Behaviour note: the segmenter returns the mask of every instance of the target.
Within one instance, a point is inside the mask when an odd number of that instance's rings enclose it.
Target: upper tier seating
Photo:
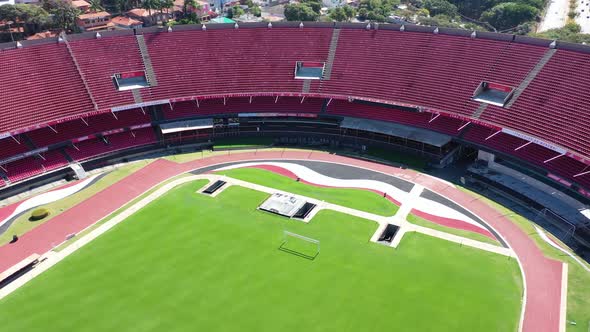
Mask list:
[[[131,91],[118,91],[115,86],[112,79],[113,75],[118,73],[144,70],[143,62],[139,51],[139,47],[135,36],[131,35],[96,39],[74,41],[70,42],[73,52],[94,97],[99,109],[105,109],[115,106],[135,103]]]
[[[273,112],[320,113],[324,99],[318,98],[305,98],[301,103],[301,98],[295,97],[280,97],[277,101],[275,97],[253,97],[251,104],[248,97],[241,98],[226,98],[225,106],[222,99],[216,99],[200,100],[198,108],[196,101],[188,101],[175,103],[171,109],[169,105],[164,105],[164,114],[166,119],[182,118],[200,116],[207,116],[219,114],[240,113]]]
[[[590,55],[568,51],[558,50],[536,78],[532,82],[510,109],[491,107],[483,113],[482,119],[527,132],[554,143],[571,148],[587,156],[590,156],[590,117],[588,113],[590,106]]]
[[[296,61],[309,61],[322,62],[327,59],[332,30],[323,28],[315,29],[283,28],[279,29],[257,28],[197,31],[178,31],[170,33],[145,34],[145,39],[157,78],[159,86],[142,92],[143,99],[164,99],[174,97],[228,93],[263,92],[302,92],[303,80],[294,80],[294,72]]]
[[[94,107],[65,45],[54,43],[37,46],[30,46],[25,48],[5,51],[0,52],[0,71],[3,83],[0,96],[0,133],[28,126],[42,123],[72,115],[92,111]]]
[[[106,136],[109,144],[105,144],[102,139],[96,138],[76,143],[76,147],[68,147],[66,151],[74,160],[79,161],[104,154],[132,147],[140,146],[155,143],[157,140],[152,127],[140,129]]]
[[[378,30],[341,30],[340,37],[330,81],[322,82],[321,92],[358,96],[362,96],[422,106],[471,116],[479,104],[469,100],[481,81],[486,80],[514,87],[518,85],[544,54],[546,48],[496,41],[435,34]]]
[[[395,108],[377,106],[338,100],[333,100],[328,107],[328,113],[337,115],[395,122],[411,126],[428,129],[454,136],[459,135],[459,130],[465,123],[465,121],[441,115],[434,119],[435,115],[431,113],[406,111]]]
[[[62,142],[81,137],[102,132],[113,129],[123,128],[141,124],[150,123],[151,121],[149,114],[145,114],[138,109],[134,109],[117,112],[114,115],[110,112],[98,115],[83,118],[84,120],[79,119],[61,123],[51,126],[55,131],[47,127],[32,131],[26,134],[34,143],[38,147],[44,147],[53,144]]]

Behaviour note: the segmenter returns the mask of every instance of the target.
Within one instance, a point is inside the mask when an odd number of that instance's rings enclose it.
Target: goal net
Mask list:
[[[309,259],[315,259],[320,252],[321,247],[320,245],[320,241],[303,235],[284,230],[283,233],[283,240],[281,245],[279,249],[286,252],[302,257]]]

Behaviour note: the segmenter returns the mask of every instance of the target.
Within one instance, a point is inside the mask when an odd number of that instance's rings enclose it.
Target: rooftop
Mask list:
[[[87,19],[98,18],[102,18],[108,16],[112,15],[111,14],[105,11],[99,11],[101,12],[88,13],[82,14],[77,17],[82,20]]]

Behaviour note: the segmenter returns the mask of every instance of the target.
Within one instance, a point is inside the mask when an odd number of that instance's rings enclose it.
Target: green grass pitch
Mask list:
[[[266,194],[239,187],[230,187],[214,198],[194,192],[206,182],[196,181],[178,187],[84,247],[0,302],[0,329],[4,332],[42,331],[46,332],[83,331],[383,331],[517,331],[522,285],[516,262],[505,257],[414,233],[406,234],[397,250],[368,242],[377,225],[373,222],[330,211],[322,211],[308,224],[255,210]],[[321,240],[321,252],[313,261],[279,250],[283,237],[283,229]]]

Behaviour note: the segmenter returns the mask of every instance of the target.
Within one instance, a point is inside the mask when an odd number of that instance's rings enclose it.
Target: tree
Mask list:
[[[484,12],[481,17],[481,20],[487,22],[497,29],[502,30],[514,28],[521,24],[535,19],[539,12],[538,8],[525,4],[509,2],[499,4]]]
[[[201,10],[201,6],[195,1],[197,0],[184,0],[183,5],[183,14],[184,18],[188,18],[192,20],[191,13],[195,14],[194,13]]]
[[[346,17],[348,21],[355,17],[356,13],[356,9],[350,6],[346,5],[342,7],[344,11]]]
[[[250,7],[250,10],[251,14],[257,17],[261,17],[262,12],[260,7],[257,5],[253,5],[255,6]]]
[[[441,15],[445,15],[450,17],[454,17],[457,15],[458,11],[457,7],[449,2],[445,0],[424,0],[423,4],[425,9],[427,9],[432,16]]]
[[[81,13],[78,9],[74,7],[69,1],[65,0],[44,0],[42,6],[48,13],[52,15],[52,20],[54,27],[68,31],[77,31],[77,27],[75,23],[77,18]]]
[[[421,25],[425,25],[441,27],[457,28],[461,28],[461,27],[458,23],[454,22],[451,18],[445,15],[436,15],[438,16],[428,17],[418,17],[418,21]]]
[[[152,12],[152,10],[155,10],[159,8],[159,0],[143,0],[141,4],[141,8],[148,10],[148,15],[150,16],[150,20],[151,20]]]
[[[366,18],[380,22],[385,22],[386,19],[391,13],[394,8],[395,7],[400,4],[400,0],[361,0],[359,6],[359,12],[362,20],[365,16],[364,14],[366,9]],[[362,13],[360,11],[363,10]]]
[[[228,9],[227,13],[227,17],[230,18],[239,17],[245,14],[245,11],[238,5],[236,5]]]
[[[368,9],[366,8],[360,8],[358,11],[358,19],[362,21],[366,20],[368,16]]]
[[[571,22],[566,24],[563,28],[559,29],[552,29],[542,33],[533,36],[549,39],[556,39],[576,43],[590,43],[590,34],[583,34],[579,33],[581,30],[581,26],[574,22]]]
[[[342,7],[337,7],[330,10],[329,15],[330,18],[335,21],[340,22],[346,21],[347,19],[346,15]]]
[[[311,7],[306,4],[302,3],[298,4],[289,4],[285,5],[284,12],[285,17],[289,21],[315,21],[319,18],[319,14],[314,11]]]
[[[9,4],[0,6],[0,20],[5,21],[11,21],[15,24],[11,26],[13,27],[20,25],[23,27],[24,33],[26,35],[33,34],[42,29],[41,26],[47,25],[49,21],[49,14],[42,8],[38,6],[26,4],[19,4],[13,5]]]
[[[316,0],[301,0],[301,4],[305,4],[311,8],[312,8],[312,10],[318,14],[320,13],[322,7],[322,3],[320,1]]]
[[[104,10],[104,8],[101,4],[100,0],[90,0],[89,3],[90,4],[89,9],[92,12],[99,12]]]

